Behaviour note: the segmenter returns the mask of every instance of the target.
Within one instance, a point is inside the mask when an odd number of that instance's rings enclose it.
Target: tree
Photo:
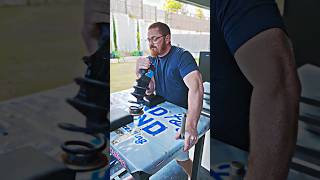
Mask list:
[[[116,58],[119,59],[120,57],[120,53],[118,52],[117,37],[116,28],[114,15],[112,15],[112,19],[113,31],[113,37],[114,49],[116,50],[112,51],[112,58]]]
[[[140,35],[139,24],[139,20],[137,20],[137,50],[140,51],[141,50],[140,43]]]
[[[164,10],[167,12],[171,13],[171,12],[175,13],[182,9],[183,5],[183,4],[174,0],[166,0],[164,6]]]
[[[202,9],[198,8],[196,8],[196,14],[195,12],[196,17],[200,18],[198,19],[203,19],[204,18],[204,14]]]
[[[114,16],[113,14],[112,19],[113,23],[112,21],[113,25],[113,39],[115,51],[119,50],[118,49],[117,42],[117,38],[116,29]]]
[[[171,13],[175,13],[182,9],[183,5],[183,4],[174,0],[166,0],[163,9],[164,7],[165,13],[165,22],[168,23],[169,18],[169,14]]]

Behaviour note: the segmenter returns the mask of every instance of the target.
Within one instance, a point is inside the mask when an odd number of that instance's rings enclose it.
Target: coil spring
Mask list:
[[[64,152],[62,158],[66,165],[71,169],[78,171],[88,171],[98,169],[104,167],[108,162],[108,158],[103,154],[103,150],[106,148],[106,143],[103,133],[93,133],[90,129],[86,128],[79,127],[72,124],[66,123],[60,123],[58,126],[62,129],[74,132],[84,133],[92,137],[93,140],[89,142],[82,140],[72,140],[66,141],[60,146]]]
[[[76,78],[76,82],[80,85],[80,90],[76,97],[67,100],[67,102],[86,116],[86,128],[67,123],[62,123],[58,124],[59,128],[69,131],[83,133],[92,137],[93,140],[89,141],[91,142],[81,140],[81,141],[76,140],[72,140],[64,142],[61,147],[64,152],[62,158],[67,166],[71,169],[78,171],[87,171],[97,169],[107,165],[108,161],[107,156],[103,155],[103,151],[106,147],[106,141],[109,136],[107,129],[109,129],[109,122],[107,118],[107,114],[108,108],[106,102],[103,107],[99,104],[92,102],[92,98],[89,98],[90,94],[94,92],[101,95],[107,87],[107,85],[98,81],[88,79],[84,78]],[[94,88],[88,91],[88,88]],[[102,95],[97,97],[103,97]]]
[[[80,87],[78,94],[73,98],[67,99],[67,102],[83,114],[86,118],[86,128],[67,123],[59,123],[58,125],[61,129],[73,132],[83,133],[93,138],[89,141],[79,140],[74,140],[66,141],[60,146],[64,152],[62,158],[68,168],[77,171],[89,171],[101,168],[108,164],[108,154],[105,156],[103,152],[106,148],[107,142],[109,138],[109,130],[108,132],[110,122],[107,118],[107,114],[109,110],[109,86],[107,83],[107,79],[109,67],[109,43],[108,38],[95,53],[89,57],[84,57],[83,60],[87,67],[86,73],[84,78],[76,78],[75,81]]]

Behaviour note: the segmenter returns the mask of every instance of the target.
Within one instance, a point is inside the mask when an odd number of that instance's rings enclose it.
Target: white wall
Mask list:
[[[124,51],[131,52],[137,49],[136,30],[137,26],[137,21],[139,21],[141,38],[141,49],[146,52],[148,51],[148,45],[146,41],[147,37],[147,29],[151,22],[146,22],[143,20],[139,20],[131,18],[126,14],[118,13],[112,13],[111,18],[113,14],[115,19],[117,32],[118,51]],[[181,33],[172,33],[172,44],[180,46],[193,53],[197,53],[200,51],[209,51],[210,47],[210,36],[208,33],[204,34],[199,33],[195,34],[196,32],[190,33],[192,32],[186,33]],[[111,21],[111,32],[110,30],[111,36],[111,50],[114,50],[113,39],[113,31],[112,18]]]

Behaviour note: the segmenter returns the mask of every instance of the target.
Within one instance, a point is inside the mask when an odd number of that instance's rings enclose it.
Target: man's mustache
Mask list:
[[[157,48],[154,46],[150,46],[150,48]]]

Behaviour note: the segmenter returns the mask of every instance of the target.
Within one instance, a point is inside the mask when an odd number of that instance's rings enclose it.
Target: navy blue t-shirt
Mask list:
[[[252,90],[252,86],[248,81],[239,68],[234,58],[234,54],[238,48],[250,39],[262,31],[272,28],[278,28],[285,29],[282,19],[277,6],[274,0],[214,0],[213,5],[211,23],[213,30],[211,37],[212,46],[211,47],[213,67],[211,75],[211,90],[212,94],[211,99],[211,113],[212,117],[211,126],[212,131],[211,136],[215,138],[243,149],[248,150],[249,146],[249,113]]]
[[[155,75],[154,73],[155,81],[155,86],[156,94],[162,96],[168,101],[172,103],[182,107],[187,108],[188,104],[188,88],[185,84],[183,80],[184,77],[191,72],[199,69],[195,61],[190,52],[176,46],[172,46],[168,54],[163,57],[150,58],[152,63],[155,67]]]

